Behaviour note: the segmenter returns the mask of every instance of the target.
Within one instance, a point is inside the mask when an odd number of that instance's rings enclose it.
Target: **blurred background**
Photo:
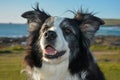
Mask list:
[[[30,10],[33,10],[32,6],[34,8],[37,2],[39,3],[39,8],[44,10],[51,15],[56,16],[67,17],[72,18],[74,15],[71,13],[65,11],[69,10],[77,10],[81,8],[82,7],[84,11],[88,10],[88,12],[92,12],[96,13],[95,16],[102,18],[105,22],[107,24],[100,26],[100,27],[99,31],[96,33],[95,38],[90,48],[96,58],[101,69],[104,73],[106,78],[106,80],[116,80],[120,79],[120,1],[118,0],[58,0],[10,0],[1,0],[0,3],[0,80],[26,80],[26,75],[23,73],[24,74],[20,74],[20,70],[24,68],[24,62],[23,60],[26,48],[26,39],[28,35],[28,29],[27,20],[22,18],[21,15],[23,13]]]

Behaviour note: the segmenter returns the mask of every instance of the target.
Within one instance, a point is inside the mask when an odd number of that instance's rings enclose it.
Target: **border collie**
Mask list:
[[[94,37],[95,33],[99,28],[100,25],[104,24],[104,21],[90,13],[81,11],[79,10],[75,13],[74,14],[74,18],[69,18],[54,16],[52,16],[48,14],[44,11],[39,9],[37,4],[37,7],[33,9],[35,10],[28,11],[22,14],[22,17],[27,19],[28,20],[29,28],[29,35],[27,43],[28,47],[27,55],[25,56],[25,60],[29,69],[26,70],[29,75],[30,79],[31,80],[105,80],[103,74],[99,68],[89,49],[91,43]]]

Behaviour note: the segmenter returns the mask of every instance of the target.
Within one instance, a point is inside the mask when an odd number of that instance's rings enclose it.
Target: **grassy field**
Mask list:
[[[22,65],[23,61],[22,63],[23,58],[23,54],[20,54],[15,53],[11,54],[4,54],[0,55],[0,80],[26,80],[25,77],[25,75],[24,74],[20,74],[20,71],[23,67],[23,63]]]
[[[20,46],[12,46],[14,47],[9,47],[1,49],[0,50],[0,80],[26,80],[25,74],[21,74],[20,72],[24,65],[23,64],[24,53],[24,49]]]
[[[0,49],[0,80],[26,80],[25,74],[20,74],[21,68],[22,70],[24,65],[23,64],[24,51],[25,51],[22,47],[14,46],[16,47],[11,47]],[[97,48],[97,51],[93,45],[92,49],[94,56],[97,58],[99,66],[100,66],[102,71],[104,72],[106,79],[107,80],[119,80],[120,78],[120,57],[119,48],[116,48],[110,51],[108,50],[109,48],[104,49],[106,50],[100,50],[102,49],[98,50]],[[119,51],[115,51],[115,49],[117,50]]]
[[[105,21],[105,25],[120,25],[120,19],[102,19]]]
[[[101,68],[101,69],[105,75],[106,79],[107,80],[119,80],[120,78],[120,53],[116,52],[118,53],[114,52],[94,52],[94,54],[98,61],[98,63]]]

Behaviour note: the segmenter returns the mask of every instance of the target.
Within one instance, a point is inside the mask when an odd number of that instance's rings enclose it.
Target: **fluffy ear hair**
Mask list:
[[[46,13],[45,12],[44,10],[40,10],[38,6],[38,5],[37,3],[36,8],[32,8],[35,10],[31,11],[28,11],[24,13],[21,15],[22,17],[27,19],[28,21],[29,27],[29,31],[32,32],[36,30],[41,27],[41,26],[48,17],[50,17],[50,15]]]
[[[103,20],[99,18],[94,16],[94,15],[91,14],[93,13],[85,13],[82,11],[83,12],[78,11],[75,15],[74,19],[75,19],[80,22],[80,28],[85,37],[91,42],[96,32],[99,28],[99,26],[104,24],[104,21]]]
[[[36,66],[37,67],[41,67],[42,59],[41,61],[42,57],[41,50],[39,50],[37,45],[36,44],[40,34],[39,33],[40,28],[41,30],[42,25],[47,18],[51,16],[49,15],[42,10],[41,11],[38,7],[38,3],[36,7],[37,8],[32,8],[35,10],[29,11],[28,11],[24,13],[21,15],[22,17],[27,19],[28,20],[29,28],[29,35],[27,40],[27,44],[28,48],[26,54],[28,55],[25,56],[25,60],[27,64],[31,67]]]

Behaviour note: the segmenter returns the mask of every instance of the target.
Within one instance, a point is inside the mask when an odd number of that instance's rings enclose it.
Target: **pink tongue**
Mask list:
[[[55,54],[56,53],[55,49],[52,48],[52,47],[48,47],[45,49],[45,53],[48,54]]]

